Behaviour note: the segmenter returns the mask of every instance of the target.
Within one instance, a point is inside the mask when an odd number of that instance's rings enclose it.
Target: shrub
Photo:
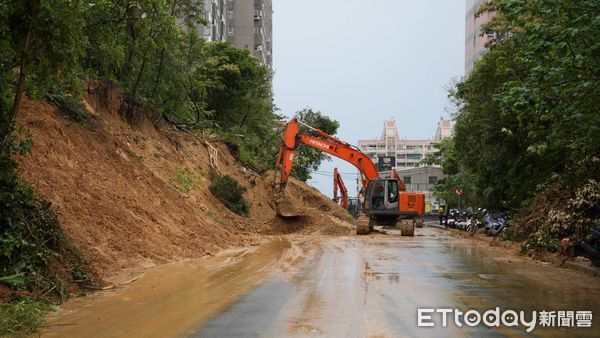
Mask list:
[[[212,194],[225,204],[226,207],[237,214],[243,215],[247,215],[249,210],[249,206],[243,195],[246,190],[246,188],[240,185],[238,181],[228,175],[220,177],[216,176],[212,178],[210,187],[209,188]]]
[[[600,211],[600,182],[590,179],[583,183],[575,192],[571,193],[565,189],[558,186],[554,186],[538,196],[531,208],[532,212],[526,217],[517,222],[516,230],[525,236],[527,240],[524,245],[524,250],[545,250],[553,252],[558,249],[559,241],[566,236],[573,236],[577,238],[584,238],[589,235],[591,227],[598,223],[598,215]]]
[[[44,322],[44,315],[53,308],[52,306],[45,302],[31,298],[24,298],[20,300],[5,304],[0,304],[0,336],[11,336],[16,334],[21,335],[33,334]]]
[[[27,298],[15,299],[6,304],[0,305],[0,336],[13,334],[17,331],[24,334],[30,333],[37,329],[43,321],[43,315],[51,308],[47,301],[64,301],[68,295],[67,281],[77,278],[78,282],[91,283],[90,277],[79,254],[67,240],[61,229],[56,212],[53,211],[49,202],[39,197],[31,186],[18,178],[18,166],[13,157],[17,154],[24,155],[31,146],[31,140],[29,136],[23,140],[23,134],[19,129],[8,136],[5,142],[0,142],[0,283],[13,289],[23,291]],[[55,269],[60,266],[65,268]]]
[[[59,110],[62,113],[67,117],[77,122],[82,123],[89,121],[90,116],[88,112],[85,110],[80,101],[70,96],[65,95],[51,94],[47,94],[46,97],[48,101],[55,105]]]

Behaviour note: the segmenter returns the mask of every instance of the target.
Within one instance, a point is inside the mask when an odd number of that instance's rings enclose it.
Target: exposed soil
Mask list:
[[[8,287],[1,283],[0,284],[0,304],[5,303],[13,299],[15,292]]]
[[[178,131],[173,127],[164,123],[156,113],[128,100],[118,88],[98,81],[88,83],[84,103],[91,116],[89,121],[81,124],[70,120],[49,103],[24,99],[18,121],[32,136],[34,145],[31,153],[19,159],[22,166],[22,176],[36,187],[39,193],[47,198],[60,214],[59,218],[64,231],[94,270],[110,275],[119,269],[151,266],[162,263],[211,254],[228,247],[249,245],[258,241],[258,234],[278,234],[290,232],[328,234],[348,234],[352,232],[349,215],[335,203],[314,189],[299,181],[292,179],[288,186],[292,195],[303,201],[311,212],[309,216],[291,220],[279,219],[276,215],[273,202],[273,173],[261,176],[240,166],[231,155],[227,146],[218,142],[210,142],[218,151],[217,164],[221,174],[233,176],[248,189],[245,195],[250,205],[250,216],[242,217],[231,212],[209,192],[211,170],[208,147],[201,136]],[[184,187],[177,181],[176,172],[188,172],[193,179],[191,186]]]

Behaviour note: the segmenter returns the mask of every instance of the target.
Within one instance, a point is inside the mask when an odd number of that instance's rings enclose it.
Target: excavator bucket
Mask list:
[[[281,197],[277,199],[276,204],[276,212],[278,216],[286,218],[293,217],[299,217],[305,215],[306,211],[302,205],[298,205],[299,201],[284,193]]]

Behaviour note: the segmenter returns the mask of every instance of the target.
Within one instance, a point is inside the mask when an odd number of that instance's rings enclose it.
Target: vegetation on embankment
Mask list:
[[[452,206],[457,204],[452,192],[458,186],[464,190],[463,204],[483,207],[493,211],[508,211],[515,216],[514,226],[507,236],[512,239],[525,240],[524,249],[555,251],[561,238],[568,235],[587,237],[591,226],[599,222],[600,208],[600,82],[600,8],[597,1],[533,0],[494,0],[480,9],[497,11],[495,18],[482,28],[482,33],[494,33],[496,38],[489,44],[489,49],[479,60],[470,74],[450,90],[450,97],[456,105],[454,137],[438,145],[439,153],[429,161],[441,163],[448,177],[436,185],[436,191],[447,199]]]

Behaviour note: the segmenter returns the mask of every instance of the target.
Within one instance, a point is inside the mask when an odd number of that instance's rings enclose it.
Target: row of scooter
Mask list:
[[[503,213],[491,213],[484,209],[479,208],[475,210],[470,207],[463,210],[453,209],[450,210],[447,216],[440,220],[446,228],[453,228],[469,232],[469,233],[474,234],[480,229],[488,236],[498,236],[503,234],[509,229],[510,225],[508,221],[508,217]]]

